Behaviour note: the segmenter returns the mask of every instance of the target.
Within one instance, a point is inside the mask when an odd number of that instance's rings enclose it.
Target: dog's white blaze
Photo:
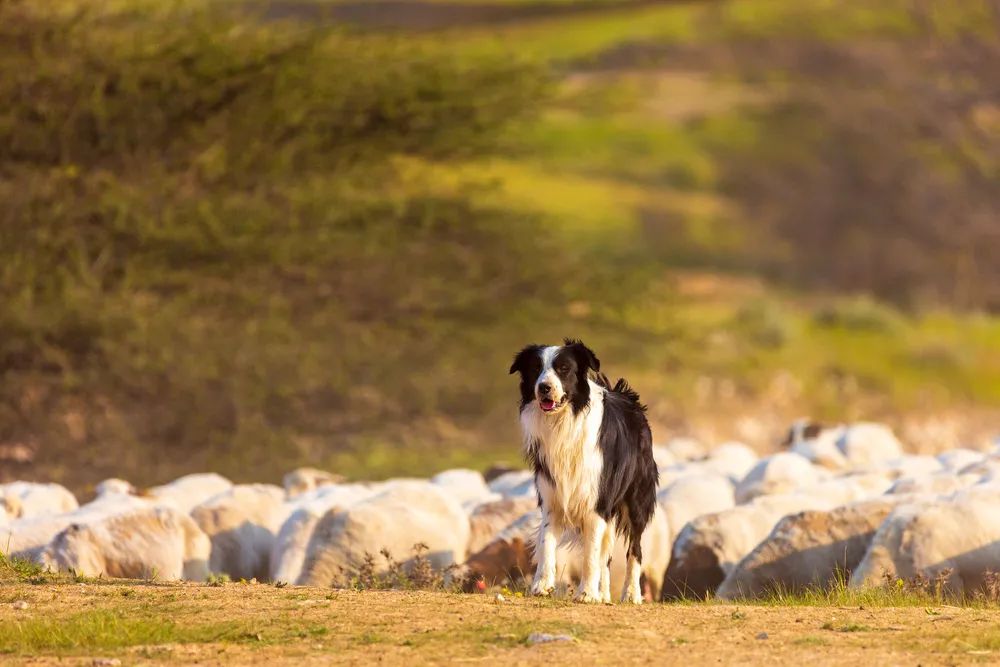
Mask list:
[[[540,374],[535,383],[535,394],[537,398],[541,395],[538,392],[538,385],[544,382],[551,386],[551,392],[548,397],[552,400],[558,403],[563,399],[565,392],[561,381],[553,367],[554,358],[561,348],[558,346],[550,346],[543,349],[542,354],[542,369]]]

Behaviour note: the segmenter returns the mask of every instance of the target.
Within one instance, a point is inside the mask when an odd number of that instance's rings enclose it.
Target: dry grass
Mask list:
[[[125,663],[141,662],[313,664],[334,662],[365,663],[375,660],[410,664],[458,660],[515,663],[542,660],[554,665],[605,659],[624,662],[652,660],[666,664],[733,662],[790,663],[807,659],[816,664],[889,663],[938,664],[990,660],[1000,647],[1000,616],[995,609],[937,606],[893,607],[823,604],[815,606],[768,606],[711,604],[583,606],[562,601],[518,598],[497,602],[493,596],[404,591],[334,591],[310,588],[279,588],[257,584],[195,585],[140,585],[111,582],[81,583],[48,584],[14,583],[0,592],[0,645],[4,664],[89,664],[94,657],[118,657]],[[574,641],[531,646],[527,638],[533,631],[569,635]],[[28,601],[28,609],[14,609],[14,601]]]

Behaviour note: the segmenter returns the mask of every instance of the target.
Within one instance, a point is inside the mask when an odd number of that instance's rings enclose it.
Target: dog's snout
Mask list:
[[[540,395],[545,396],[550,395],[552,388],[550,384],[543,382],[538,384],[538,391]]]

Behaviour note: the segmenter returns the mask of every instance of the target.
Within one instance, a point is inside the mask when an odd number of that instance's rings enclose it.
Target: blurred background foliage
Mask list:
[[[888,419],[919,450],[978,443],[996,426],[1000,381],[1000,4],[992,0],[581,2],[546,0],[274,0],[267,4],[210,0],[108,2],[0,0],[0,475],[54,479],[79,487],[113,474],[143,484],[208,468],[241,479],[274,479],[304,463],[360,477],[423,473],[446,466],[516,459],[515,386],[506,373],[511,353],[528,342],[579,336],[595,347],[611,375],[627,375],[649,404],[658,440],[685,433],[771,447],[791,416]]]

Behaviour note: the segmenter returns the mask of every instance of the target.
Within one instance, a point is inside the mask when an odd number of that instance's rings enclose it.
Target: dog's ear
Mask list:
[[[590,369],[596,372],[600,370],[600,362],[594,352],[579,340],[571,339],[565,339],[564,346],[572,352],[575,356],[579,365],[583,368]]]
[[[531,357],[537,355],[542,348],[542,346],[533,344],[527,346],[515,355],[513,362],[509,370],[509,374],[514,374],[514,373],[522,370]]]

